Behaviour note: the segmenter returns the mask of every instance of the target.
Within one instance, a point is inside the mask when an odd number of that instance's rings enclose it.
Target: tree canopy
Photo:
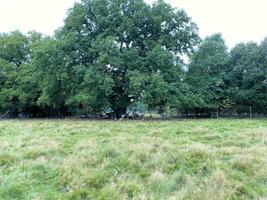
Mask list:
[[[126,114],[128,109],[133,106],[143,104],[147,110],[156,110],[163,114],[167,109],[195,109],[204,111],[213,108],[225,108],[235,104],[253,106],[259,113],[267,113],[267,38],[259,45],[255,43],[239,44],[230,51],[225,44],[221,34],[214,34],[201,41],[198,35],[198,28],[185,11],[174,8],[162,0],[157,1],[151,5],[146,3],[142,0],[82,0],[71,8],[63,26],[55,32],[54,36],[47,36],[34,32],[25,35],[18,31],[0,34],[0,113],[12,116],[41,116],[56,117],[78,115],[92,113],[96,114],[111,111],[113,117],[119,118]],[[185,64],[183,60],[185,56],[189,58],[189,64]]]

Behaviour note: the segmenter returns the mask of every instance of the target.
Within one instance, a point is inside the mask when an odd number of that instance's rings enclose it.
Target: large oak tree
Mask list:
[[[128,106],[135,101],[141,101],[148,102],[152,106],[162,106],[166,105],[166,93],[170,89],[168,86],[181,81],[179,75],[172,73],[181,73],[181,68],[180,61],[178,58],[184,54],[189,54],[198,42],[197,27],[191,20],[183,10],[178,10],[173,8],[168,4],[161,0],[151,5],[146,4],[143,0],[84,0],[80,3],[76,3],[74,7],[70,10],[64,26],[57,32],[56,37],[58,41],[57,49],[62,58],[62,63],[56,67],[63,68],[67,78],[71,82],[66,90],[68,94],[66,102],[73,108],[78,108],[90,110],[96,112],[108,106],[113,110],[115,117],[118,118],[125,114]],[[153,96],[156,89],[154,84],[157,84],[158,89],[161,94],[155,98]],[[63,73],[62,70],[58,73]],[[154,98],[149,100],[150,97]]]

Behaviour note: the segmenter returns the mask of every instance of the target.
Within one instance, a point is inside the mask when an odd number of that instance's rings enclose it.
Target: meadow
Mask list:
[[[129,199],[143,200],[210,199],[257,199],[262,200],[267,199],[267,119],[245,120],[216,119],[212,120],[151,121],[103,121],[69,120],[12,120],[0,121],[0,200],[67,200],[108,199],[112,200]]]

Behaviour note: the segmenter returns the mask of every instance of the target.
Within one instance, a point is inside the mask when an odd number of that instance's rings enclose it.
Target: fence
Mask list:
[[[267,117],[267,108],[255,108],[252,106],[248,106],[241,105],[237,106],[234,106],[230,108],[217,108],[191,109],[178,108],[176,112],[176,117],[179,118],[230,118],[256,118]]]

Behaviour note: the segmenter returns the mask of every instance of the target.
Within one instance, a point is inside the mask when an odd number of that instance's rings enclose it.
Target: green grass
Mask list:
[[[160,199],[165,200],[170,199],[267,199],[267,120],[198,120],[145,122],[139,121],[96,121],[60,120],[0,121],[0,199],[7,200],[49,200],[62,199],[71,200],[94,199],[145,199]]]

